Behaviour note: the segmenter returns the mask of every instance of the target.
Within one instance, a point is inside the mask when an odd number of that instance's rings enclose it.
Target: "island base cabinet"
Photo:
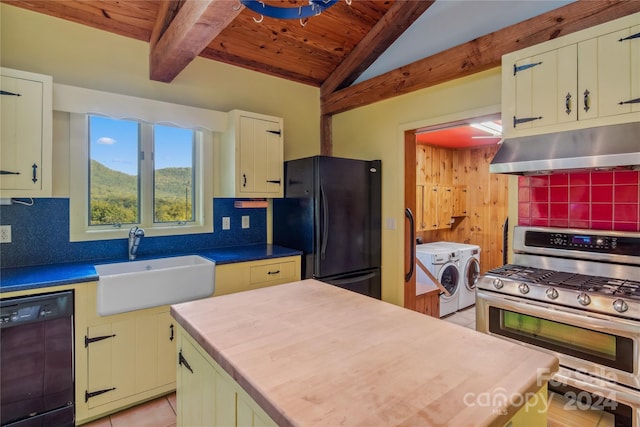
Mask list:
[[[203,426],[214,427],[276,427],[277,425],[255,402],[188,334],[185,330],[179,327],[178,332],[177,356],[178,362],[176,379],[177,421],[177,427]]]

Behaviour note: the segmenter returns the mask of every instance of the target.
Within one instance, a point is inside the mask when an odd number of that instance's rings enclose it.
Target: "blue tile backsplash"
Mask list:
[[[127,259],[127,238],[87,242],[69,242],[69,198],[43,198],[34,200],[34,205],[29,207],[18,204],[0,206],[0,224],[12,226],[12,242],[0,245],[0,267],[4,268],[87,261]],[[266,208],[246,209],[234,209],[234,199],[213,199],[214,221],[214,232],[201,234],[144,238],[138,253],[140,257],[190,252],[204,249],[266,243]],[[241,229],[241,218],[244,214],[250,216],[250,229]],[[222,217],[230,217],[231,230],[221,230]]]

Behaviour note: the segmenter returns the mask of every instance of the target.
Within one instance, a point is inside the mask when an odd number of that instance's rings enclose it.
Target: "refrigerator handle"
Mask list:
[[[414,271],[415,259],[415,224],[414,217],[412,211],[408,208],[406,208],[405,213],[406,217],[409,219],[410,227],[411,240],[410,251],[411,256],[410,257],[410,261],[409,272],[405,276],[405,282],[409,282],[409,281],[413,275]]]
[[[329,225],[328,214],[328,203],[324,189],[321,183],[320,185],[320,194],[322,206],[323,221],[323,225],[321,243],[321,259],[323,260],[325,259],[326,251],[328,240]]]
[[[346,285],[362,281],[368,280],[375,277],[377,273],[373,272],[372,273],[368,273],[363,275],[347,278],[345,279],[331,280],[330,283],[336,285]]]

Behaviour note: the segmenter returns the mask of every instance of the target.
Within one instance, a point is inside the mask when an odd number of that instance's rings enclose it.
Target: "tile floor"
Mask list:
[[[453,323],[475,330],[476,328],[475,306],[471,306],[455,313],[453,313],[442,318],[444,320]]]
[[[175,393],[173,393],[148,402],[147,402],[109,416],[105,417],[84,425],[83,427],[172,427],[176,426],[176,398]],[[476,330],[475,329],[475,305],[442,318],[443,320]]]
[[[176,396],[174,392],[170,394],[136,406],[100,419],[84,425],[83,427],[176,427]]]

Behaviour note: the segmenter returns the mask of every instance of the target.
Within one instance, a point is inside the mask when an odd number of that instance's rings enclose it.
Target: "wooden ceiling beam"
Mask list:
[[[355,85],[321,96],[321,110],[323,115],[335,114],[401,95],[500,66],[502,55],[631,14],[640,11],[640,1],[597,1],[581,0],[460,45]]]
[[[151,51],[153,49],[160,38],[164,33],[175,16],[180,5],[180,0],[161,0],[155,22],[149,40]]]
[[[336,90],[349,86],[419,17],[433,4],[435,0],[414,1],[396,0],[387,12],[361,41],[337,67],[321,86],[321,94],[330,94]]]
[[[157,42],[150,50],[150,79],[163,82],[169,83],[196,57],[205,49],[210,42],[231,23],[244,7],[231,7],[239,3],[230,2],[226,0],[185,0],[175,16]],[[161,26],[164,17],[160,16],[156,21],[156,26]],[[166,14],[166,11],[158,14]]]

